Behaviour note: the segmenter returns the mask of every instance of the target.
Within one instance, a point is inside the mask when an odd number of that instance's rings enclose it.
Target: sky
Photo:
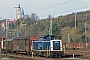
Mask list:
[[[35,13],[41,18],[47,18],[48,16],[49,15],[58,17],[56,16],[59,16],[69,14],[75,12],[83,11],[90,10],[90,0],[0,0],[0,15],[1,19],[6,19],[4,18],[8,19],[6,18],[11,19],[15,19],[16,15],[16,9],[13,7],[17,7],[20,3],[21,7],[23,7],[26,15],[28,14],[29,16],[31,13]]]

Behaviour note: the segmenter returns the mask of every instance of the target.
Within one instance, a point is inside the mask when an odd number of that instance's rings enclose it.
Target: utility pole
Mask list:
[[[85,26],[85,36],[86,46],[86,50],[87,48],[87,42],[86,31],[87,19],[87,10],[86,12],[86,18],[84,18]]]
[[[25,26],[25,38],[26,36],[26,24]]]
[[[6,23],[5,26],[6,24],[5,29],[5,37],[6,49],[6,59],[7,57],[7,19],[5,19]]]
[[[0,49],[0,60],[1,60],[1,47]],[[0,21],[1,19],[1,12],[0,14]],[[0,2],[1,4],[1,0]],[[0,29],[1,30],[1,26]],[[0,9],[0,11],[1,11],[1,10]],[[1,35],[0,36],[1,38]],[[1,34],[1,32],[0,33]]]
[[[77,40],[76,37],[77,36],[76,33],[76,12],[75,14],[75,30],[74,28],[75,34],[75,40]]]
[[[76,12],[75,14],[75,31],[76,29]]]
[[[1,19],[1,5],[0,6],[0,21]],[[0,32],[1,30],[0,34],[1,34],[2,30],[1,32],[2,29],[0,25]],[[2,35],[0,35],[0,37],[2,37]],[[0,2],[1,3],[1,0]]]
[[[26,25],[28,24],[23,24],[25,27],[25,38],[26,36]]]
[[[17,33],[16,37],[18,37],[18,25],[17,14],[17,8],[19,7],[13,7],[16,8],[16,21],[17,29]]]
[[[86,31],[87,19],[87,10],[86,12],[86,18],[84,18],[84,22],[85,30],[85,38],[86,48],[87,50],[87,42]]]
[[[68,32],[68,43],[70,43],[70,34]]]
[[[51,15],[48,15],[48,17],[50,21],[49,33],[49,35],[52,35],[52,19]],[[54,16],[53,15],[53,17],[54,17]]]
[[[52,35],[52,17],[50,15],[50,28],[49,35]]]

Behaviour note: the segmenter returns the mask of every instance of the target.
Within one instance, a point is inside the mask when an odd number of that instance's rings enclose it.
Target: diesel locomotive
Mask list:
[[[34,54],[34,55],[39,56],[53,57],[60,57],[64,55],[64,53],[62,49],[62,40],[55,39],[55,36],[49,35],[45,36],[39,37],[41,38],[37,41],[33,41],[33,46],[32,50]]]

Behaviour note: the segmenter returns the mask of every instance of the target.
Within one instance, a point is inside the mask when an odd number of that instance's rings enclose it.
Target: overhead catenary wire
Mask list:
[[[85,8],[90,7],[90,6],[84,6],[86,7],[82,7],[74,9],[61,12],[55,13],[54,14],[62,13],[67,12],[68,12],[76,10]]]
[[[42,8],[29,12],[30,13],[34,12],[39,11],[50,8],[63,4],[68,3],[72,1],[75,1],[73,0],[69,0],[61,3],[56,4],[46,7]]]
[[[61,3],[56,4],[46,7],[35,10],[27,13],[26,14],[35,12],[43,10],[57,6],[63,4],[65,4],[65,11],[55,13],[51,13],[51,15],[60,14],[61,13],[65,13],[65,16],[67,11],[68,12],[72,11],[85,8],[90,7],[90,6],[87,6],[74,9],[70,10],[68,10],[66,11],[66,3],[68,3],[72,1],[75,1],[73,0],[69,0]],[[43,17],[48,15],[44,15],[43,16],[39,16],[39,17]]]
[[[43,10],[54,7],[59,5],[68,3],[72,1],[75,1],[73,0],[69,0],[61,3],[55,4],[47,7],[41,8],[27,13],[30,13],[39,11]]]
[[[73,11],[81,9],[90,7],[90,6],[86,6],[78,8],[65,11],[56,13],[53,14],[55,14],[67,12]]]
[[[61,13],[65,13],[66,16],[66,12],[74,11],[77,10],[90,7],[90,6],[85,6],[83,7],[82,7],[74,9],[69,10],[65,11],[67,10],[61,12],[53,13],[50,15],[60,14]],[[41,17],[48,16],[46,15],[42,16],[39,17]]]

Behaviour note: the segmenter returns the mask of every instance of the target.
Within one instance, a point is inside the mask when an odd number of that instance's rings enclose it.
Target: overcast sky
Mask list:
[[[15,18],[16,9],[13,7],[17,7],[19,4],[20,2],[21,6],[22,8],[23,6],[25,13],[26,14],[31,14],[33,10],[35,14],[36,12],[38,16],[42,18],[43,17],[48,17],[46,16],[50,14],[56,16],[63,15],[74,12],[83,11],[90,10],[90,0],[0,0],[1,1],[0,6],[1,4],[0,10],[1,8],[0,14],[2,19],[7,18]],[[52,6],[54,7],[49,7]],[[50,8],[45,8],[48,7]],[[67,2],[68,1],[70,2]],[[65,2],[67,3],[64,3]],[[41,9],[43,10],[40,10]],[[68,12],[65,12],[66,11]]]

